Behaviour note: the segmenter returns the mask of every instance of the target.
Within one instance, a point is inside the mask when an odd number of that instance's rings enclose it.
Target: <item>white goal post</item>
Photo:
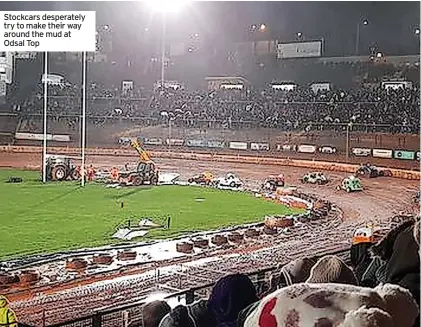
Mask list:
[[[81,175],[85,177],[85,158],[86,136],[86,89],[87,67],[87,53],[82,51],[82,105],[81,112],[82,116],[81,137]],[[48,98],[48,79],[44,77],[43,112],[43,161],[42,170],[43,174],[42,177],[43,183],[47,183],[47,172],[46,168],[47,160],[47,120]],[[44,76],[48,76],[48,52],[44,52]],[[81,178],[81,187],[85,186],[85,178]]]

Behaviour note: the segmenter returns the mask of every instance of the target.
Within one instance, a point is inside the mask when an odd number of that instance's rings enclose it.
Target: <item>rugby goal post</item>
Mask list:
[[[86,90],[87,68],[87,55],[86,51],[82,53],[82,103],[81,114],[82,118],[81,131],[81,175],[85,177],[85,158],[86,136]],[[48,182],[47,181],[47,171],[46,167],[47,163],[47,120],[48,98],[48,79],[44,77],[43,109],[43,163],[42,168],[43,174],[42,178],[44,183]],[[48,52],[44,52],[44,76],[48,76]],[[84,187],[85,185],[85,178],[81,178],[81,186]]]

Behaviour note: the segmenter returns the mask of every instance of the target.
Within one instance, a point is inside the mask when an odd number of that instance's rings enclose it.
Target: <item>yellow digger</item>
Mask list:
[[[136,171],[120,172],[119,181],[120,184],[129,186],[131,185],[136,186],[145,185],[143,184],[156,185],[158,182],[158,172],[154,163],[147,152],[140,144],[137,140],[131,140],[130,144],[132,148],[136,150],[139,156],[140,162],[138,163]]]

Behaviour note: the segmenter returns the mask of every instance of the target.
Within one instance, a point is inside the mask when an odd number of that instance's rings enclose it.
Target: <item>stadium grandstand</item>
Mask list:
[[[0,52],[0,189],[2,201],[0,220],[4,234],[0,255],[0,326],[109,327],[311,327],[315,326],[372,327],[414,327],[419,325],[420,283],[420,3],[368,2],[184,2],[177,12],[169,12],[169,1],[160,1],[159,12],[146,2],[25,2],[5,3],[4,10],[17,11],[52,10],[96,11],[96,51],[87,53],[86,98],[82,84],[82,54],[70,52]],[[86,154],[86,166],[81,170],[81,151]],[[82,127],[86,127],[86,144],[82,144]],[[81,109],[86,102],[86,125]],[[43,73],[47,56],[48,74]]]

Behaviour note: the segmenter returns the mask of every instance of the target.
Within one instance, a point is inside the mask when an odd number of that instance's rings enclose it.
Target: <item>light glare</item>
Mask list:
[[[164,13],[168,13],[177,12],[181,10],[189,1],[190,0],[152,0],[148,1],[145,1],[152,11],[157,12]]]

